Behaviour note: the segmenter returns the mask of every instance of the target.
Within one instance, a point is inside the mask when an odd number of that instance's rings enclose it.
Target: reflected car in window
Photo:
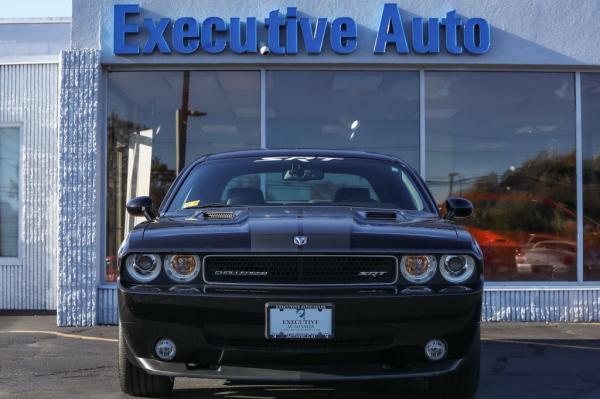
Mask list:
[[[262,150],[218,154],[202,157],[180,173],[157,212],[150,197],[137,197],[126,203],[130,215],[148,219],[134,227],[121,246],[118,255],[120,331],[119,362],[121,388],[128,394],[157,397],[171,393],[175,376],[260,381],[332,381],[425,377],[429,391],[445,397],[472,396],[478,388],[479,374],[483,258],[479,246],[467,230],[452,221],[472,214],[472,204],[463,198],[449,198],[442,216],[424,182],[408,164],[394,157],[363,152],[322,150]]]
[[[575,242],[563,241],[540,241],[527,248],[515,256],[518,273],[548,274],[552,276],[557,275],[570,275],[571,278],[576,277],[576,261],[577,251]]]
[[[555,279],[575,278],[573,273],[534,273],[533,269],[523,266],[523,256],[533,248],[536,243],[543,241],[557,241],[574,242],[576,229],[576,213],[563,204],[545,197],[521,193],[487,193],[466,193],[465,197],[471,200],[478,209],[477,217],[466,221],[466,227],[476,239],[481,246],[488,275],[498,279],[529,279],[546,278]],[[563,270],[563,264],[557,264],[557,270]],[[576,263],[572,264],[574,273]],[[548,263],[554,258],[547,258]]]

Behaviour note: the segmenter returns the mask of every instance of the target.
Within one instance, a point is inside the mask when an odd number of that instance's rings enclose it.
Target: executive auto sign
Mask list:
[[[155,53],[168,54],[193,54],[199,52],[214,54],[230,51],[237,54],[261,52],[282,55],[291,55],[303,52],[310,54],[320,54],[326,45],[337,54],[351,54],[357,49],[359,38],[357,24],[352,17],[339,17],[334,19],[302,17],[296,7],[288,7],[284,13],[273,9],[260,25],[256,17],[222,19],[213,15],[201,21],[191,17],[182,17],[174,20],[164,17],[159,19],[143,18],[143,10],[138,4],[116,4],[114,8],[114,45],[113,50],[115,55],[147,55]],[[415,17],[408,23],[403,22],[400,9],[396,3],[386,3],[383,8],[373,48],[374,55],[394,51],[399,54],[435,54],[445,51],[451,54],[483,54],[489,51],[491,43],[489,22],[481,18],[462,19],[453,9],[441,18],[427,18]]]

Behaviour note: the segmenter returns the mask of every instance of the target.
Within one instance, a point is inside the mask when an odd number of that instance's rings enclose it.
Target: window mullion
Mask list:
[[[582,115],[581,92],[581,73],[576,71],[575,78],[576,132],[576,198],[577,220],[577,281],[581,284],[583,281],[584,245],[583,210],[583,148]]]

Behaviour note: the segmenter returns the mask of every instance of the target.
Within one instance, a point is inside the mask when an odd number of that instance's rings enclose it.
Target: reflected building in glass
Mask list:
[[[125,210],[125,202],[134,196],[149,195],[156,204],[160,204],[179,170],[203,155],[232,150],[260,147],[260,85],[258,72],[224,71],[170,71],[166,72],[116,72],[109,74],[107,137],[107,218],[106,263],[109,267],[106,280],[110,282],[116,278],[114,271],[117,251],[124,237],[133,227],[135,220],[129,220]]]
[[[475,216],[463,222],[477,240],[484,253],[486,279],[503,281],[538,280],[573,281],[577,280],[576,259],[576,238],[577,234],[575,156],[575,76],[568,73],[509,72],[426,72],[426,121],[427,181],[438,203],[442,204],[447,196],[465,196],[475,204]]]

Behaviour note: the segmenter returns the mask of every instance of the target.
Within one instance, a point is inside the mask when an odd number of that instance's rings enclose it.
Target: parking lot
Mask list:
[[[74,328],[56,328],[54,316],[0,316],[0,398],[125,398],[119,391],[116,366],[117,327]],[[588,324],[485,324],[483,328],[483,353],[482,376],[478,398],[600,398],[600,325]],[[174,398],[304,399],[311,398],[424,398],[422,381],[327,384],[269,385],[243,385],[213,380],[182,379],[176,380]]]

